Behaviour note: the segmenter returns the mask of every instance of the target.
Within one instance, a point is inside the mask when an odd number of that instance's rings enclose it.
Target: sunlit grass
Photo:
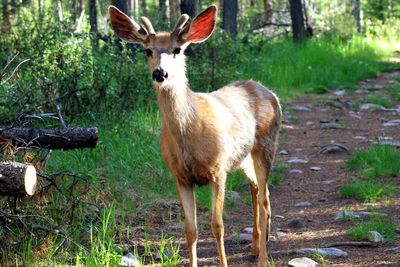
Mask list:
[[[386,108],[392,108],[396,105],[395,104],[390,98],[385,95],[384,95],[381,93],[373,93],[365,98],[366,102],[369,103],[375,104]]]
[[[354,197],[361,200],[374,202],[380,199],[387,198],[391,197],[397,190],[396,186],[392,184],[388,183],[383,184],[370,180],[353,180],[350,184],[344,185],[339,188],[339,192],[341,196],[346,198],[350,197]]]
[[[383,237],[390,240],[394,239],[396,232],[396,227],[393,221],[388,218],[380,216],[374,216],[366,222],[359,222],[352,228],[348,232],[352,239],[357,240],[364,240],[368,239],[368,231],[376,231],[380,233]]]
[[[391,177],[396,176],[400,174],[400,151],[399,151],[392,147],[387,145],[376,145],[378,146],[373,146],[365,150],[356,152],[346,163],[346,167],[350,170],[355,171],[361,175],[368,178],[381,177]]]

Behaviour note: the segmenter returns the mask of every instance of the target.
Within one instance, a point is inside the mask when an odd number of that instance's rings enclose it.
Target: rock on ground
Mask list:
[[[348,253],[340,249],[331,247],[333,248],[303,248],[292,250],[291,249],[290,253],[298,254],[311,255],[316,253],[322,255],[320,256],[329,257],[345,257],[349,255]]]
[[[288,264],[289,266],[296,267],[313,267],[317,266],[317,262],[309,258],[305,257],[300,257],[302,258],[295,258],[289,261]]]

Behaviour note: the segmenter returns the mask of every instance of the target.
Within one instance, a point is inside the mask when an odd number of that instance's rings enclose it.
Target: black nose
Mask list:
[[[163,82],[167,77],[168,79],[168,73],[163,70],[164,69],[158,68],[153,71],[152,76],[153,80],[156,80],[158,82]]]

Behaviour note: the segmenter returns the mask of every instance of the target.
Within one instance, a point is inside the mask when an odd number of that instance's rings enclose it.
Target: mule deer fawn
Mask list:
[[[160,139],[161,152],[164,160],[175,179],[177,191],[182,204],[185,216],[185,230],[191,266],[197,266],[196,246],[198,235],[196,219],[196,207],[194,191],[194,185],[202,186],[210,183],[212,190],[212,220],[211,225],[213,234],[216,239],[219,254],[220,266],[227,266],[224,244],[223,212],[225,188],[227,173],[239,169],[246,175],[250,183],[254,218],[253,225],[253,238],[251,250],[252,254],[258,257],[258,266],[267,266],[267,250],[266,243],[269,233],[271,217],[267,180],[275,154],[281,121],[281,111],[279,101],[275,94],[257,82],[251,81],[237,81],[211,93],[196,93],[189,89],[185,69],[185,60],[184,51],[190,43],[201,43],[210,37],[215,27],[217,8],[213,5],[205,10],[188,24],[188,15],[184,14],[180,17],[173,31],[156,33],[150,21],[145,17],[141,18],[142,25],[138,24],[114,6],[110,6],[109,10],[112,27],[118,36],[126,42],[142,44],[146,51],[159,106],[162,124]]]

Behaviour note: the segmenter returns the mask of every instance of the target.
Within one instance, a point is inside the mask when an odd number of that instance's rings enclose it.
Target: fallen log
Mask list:
[[[0,195],[15,196],[28,195],[32,196],[35,192],[37,180],[36,170],[34,166],[21,163],[8,161],[9,162],[0,162]]]
[[[18,146],[39,147],[49,149],[61,149],[66,150],[80,148],[95,148],[98,140],[98,131],[96,127],[66,127],[64,128],[43,129],[39,128],[0,128],[0,140],[10,140],[14,146]]]

